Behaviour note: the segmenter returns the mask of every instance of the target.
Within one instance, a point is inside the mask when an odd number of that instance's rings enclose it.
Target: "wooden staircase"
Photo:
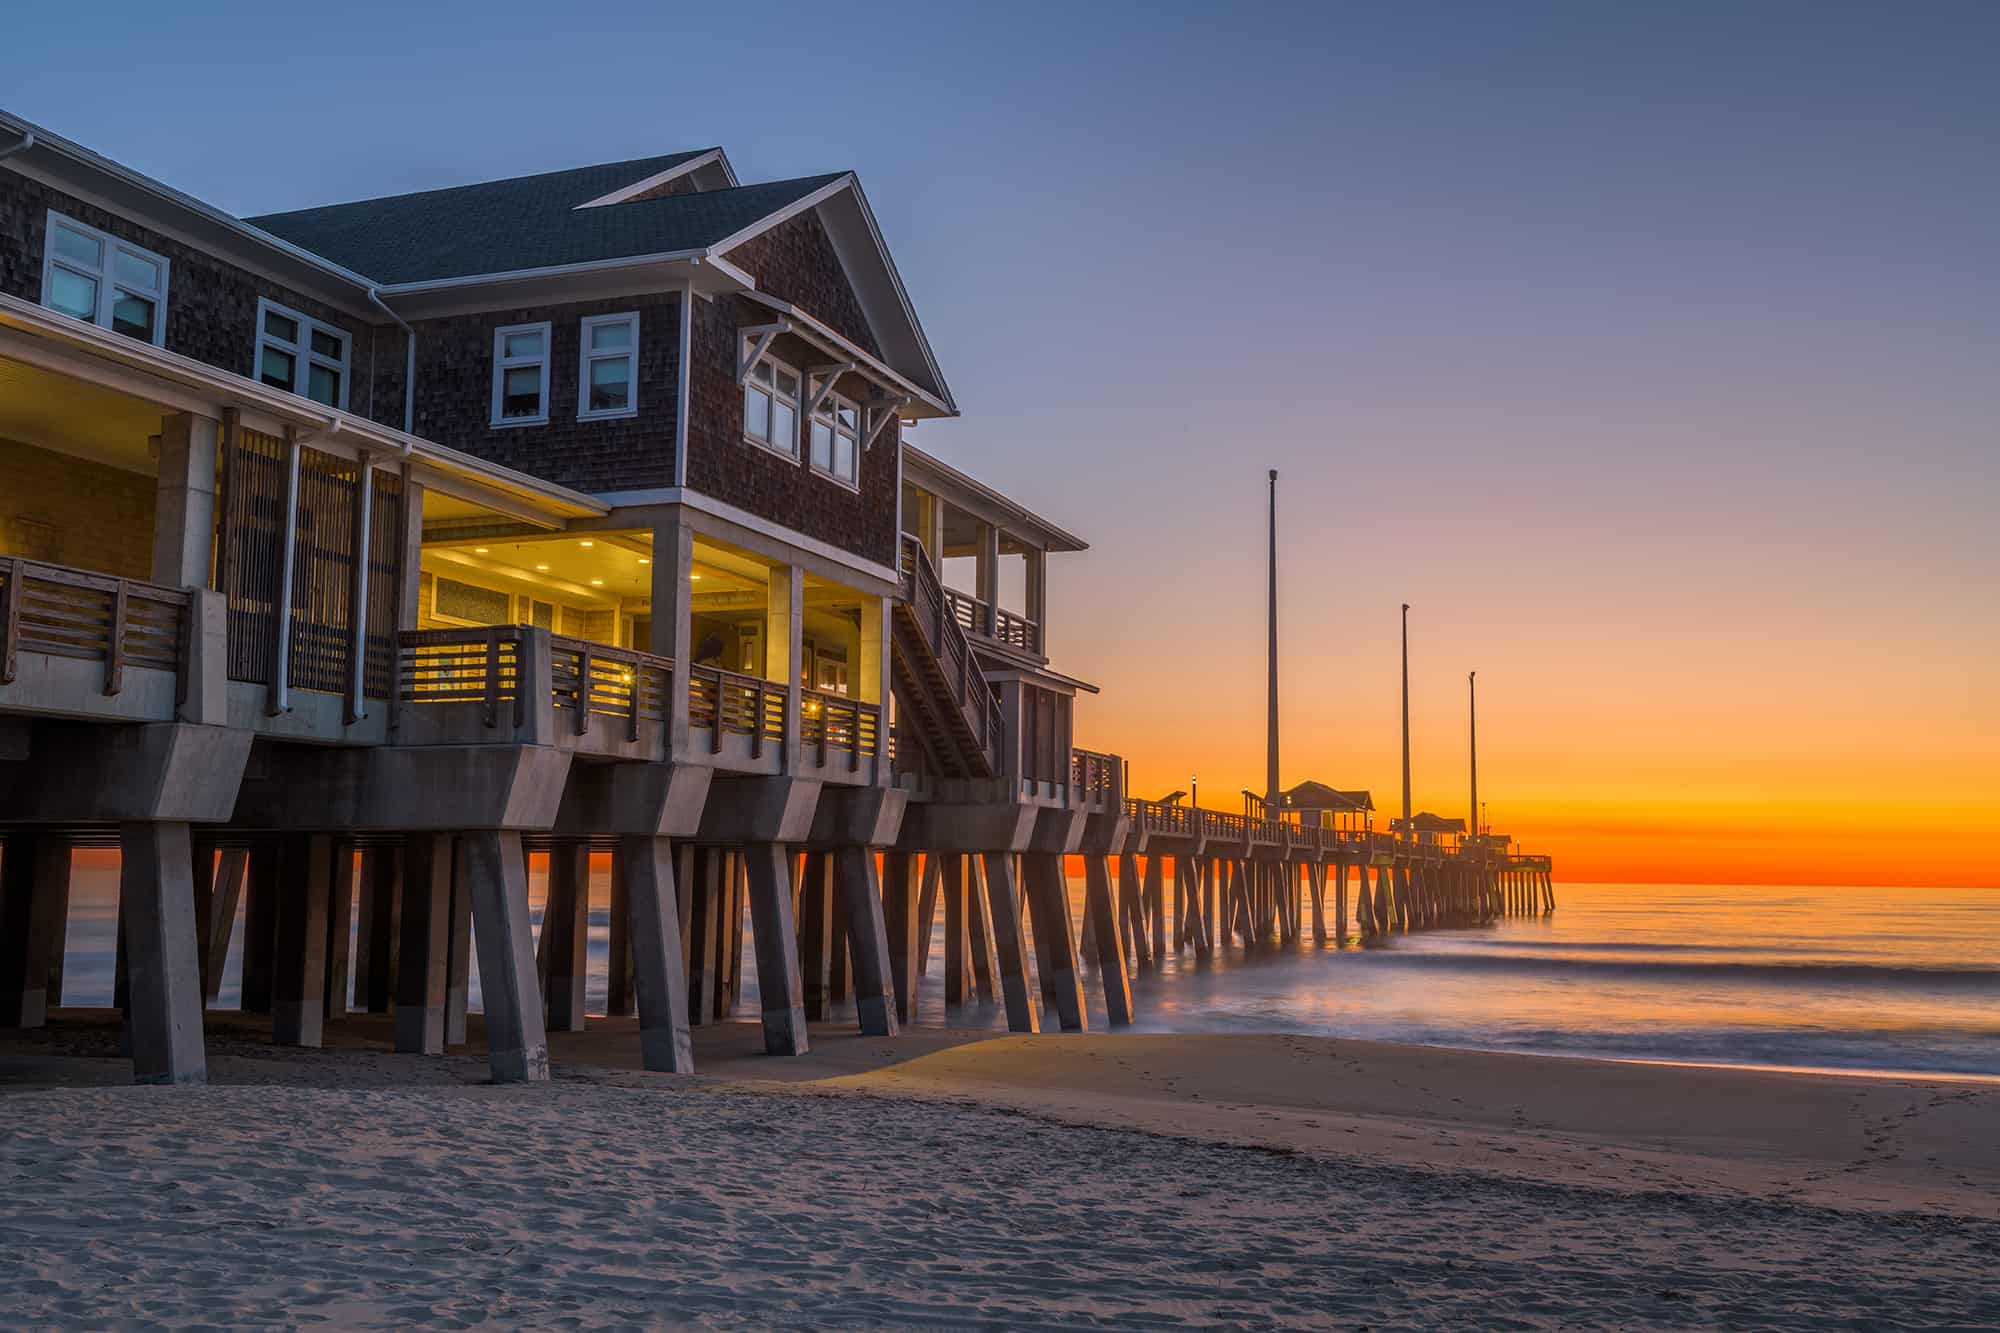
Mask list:
[[[981,672],[964,631],[950,607],[938,571],[916,537],[903,534],[900,565],[902,593],[894,608],[892,629],[893,689],[898,711],[897,738],[899,763],[944,778],[992,778],[1001,772],[1002,727],[998,699]]]

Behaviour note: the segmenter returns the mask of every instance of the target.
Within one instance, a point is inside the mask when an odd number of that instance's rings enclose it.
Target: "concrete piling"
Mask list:
[[[394,1027],[397,1052],[438,1056],[444,1053],[451,880],[453,849],[450,834],[416,833],[404,837],[402,900]]]
[[[325,1007],[326,961],[331,865],[331,837],[323,834],[287,834],[279,844],[271,992],[272,1034],[273,1044],[312,1048],[321,1045]]]
[[[795,941],[795,930],[787,850],[776,843],[749,844],[742,850],[747,870],[766,1053],[778,1055],[804,1055],[810,1048]]]
[[[548,1080],[547,1044],[540,996],[534,969],[532,923],[528,901],[527,864],[519,833],[511,830],[483,830],[464,835],[464,870],[471,887],[474,941],[478,949],[489,1064],[496,1082],[540,1082]]]
[[[688,1006],[689,988],[683,967],[673,850],[666,838],[629,836],[622,838],[613,861],[614,877],[621,882],[619,893],[626,905],[632,967],[632,982],[639,1013],[642,1061],[646,1069],[657,1072],[692,1072],[693,1064]]]
[[[137,1083],[201,1083],[206,1081],[197,932],[195,926],[189,825],[175,822],[131,822],[120,826],[120,900],[129,947],[130,1041]]]

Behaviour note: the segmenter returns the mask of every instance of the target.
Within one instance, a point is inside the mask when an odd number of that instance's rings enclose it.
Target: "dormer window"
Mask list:
[[[745,433],[752,441],[794,459],[798,458],[798,422],[800,391],[800,378],[796,370],[766,355],[756,363],[745,382]]]
[[[605,419],[636,415],[636,362],[639,338],[639,315],[634,313],[587,317],[581,321],[578,420]]]
[[[347,404],[351,341],[348,333],[266,299],[259,299],[256,359],[256,377],[265,384],[345,411]]]
[[[547,424],[549,417],[550,322],[496,328],[494,342],[491,424],[496,427]]]
[[[810,462],[813,469],[851,486],[858,486],[859,410],[855,403],[834,393],[827,393],[818,409],[814,411],[810,432]]]
[[[42,303],[50,309],[154,345],[163,345],[169,266],[167,258],[51,211],[47,215]]]

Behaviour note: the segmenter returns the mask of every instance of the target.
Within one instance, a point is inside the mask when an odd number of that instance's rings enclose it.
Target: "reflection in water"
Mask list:
[[[1285,1031],[1541,1053],[1784,1066],[2000,1074],[2000,891],[1561,884],[1552,917],[1396,938],[1383,948],[1273,950],[1247,958],[1234,948],[1208,964],[1175,954],[1132,981],[1142,1031]],[[64,1003],[105,1006],[111,999],[116,887],[115,858],[79,853],[69,928]],[[593,1013],[604,1009],[609,867],[598,857],[593,861],[589,1001]],[[943,1027],[941,911],[919,1000],[918,1024]],[[975,1005],[950,1014],[950,1026],[1005,1028],[998,1006]],[[1093,1028],[1106,1023],[1094,966],[1086,961],[1085,980]],[[232,948],[219,1005],[236,1006],[241,956]],[[746,943],[743,1017],[757,1012],[754,954]],[[538,913],[545,882],[536,857],[530,889]],[[1083,887],[1070,886],[1079,922]]]

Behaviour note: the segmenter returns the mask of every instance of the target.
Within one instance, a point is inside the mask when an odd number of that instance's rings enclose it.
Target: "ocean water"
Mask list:
[[[1810,1069],[2000,1076],[2000,890],[1583,884],[1558,884],[1556,913],[1487,927],[1396,936],[1382,946],[1272,948],[1247,955],[1233,945],[1206,963],[1174,953],[1131,979],[1139,1031],[1292,1032],[1541,1054]],[[79,862],[69,925],[64,1004],[107,1005],[112,995],[116,869]],[[943,1005],[943,931],[940,911],[918,1004],[918,1025],[1005,1028],[999,1006],[976,1003],[946,1014]],[[593,872],[588,1007],[603,1011],[608,947],[608,876],[601,858]],[[1093,1029],[1106,1023],[1099,975],[1086,959],[1085,992]],[[753,951],[746,940],[742,1018],[758,1011]],[[218,1006],[236,1006],[241,956],[232,949]],[[538,917],[544,882],[537,857],[531,863],[531,899]],[[1082,884],[1070,889],[1076,920],[1081,921]]]

